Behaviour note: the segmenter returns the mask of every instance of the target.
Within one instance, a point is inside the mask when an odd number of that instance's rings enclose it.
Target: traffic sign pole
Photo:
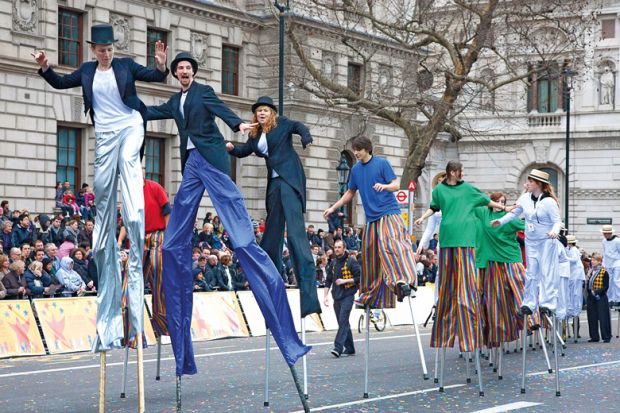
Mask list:
[[[408,200],[408,216],[407,223],[408,233],[411,239],[413,235],[413,226],[414,218],[413,220],[414,200],[414,192],[416,188],[416,184],[415,181],[409,181],[408,186],[409,193]]]

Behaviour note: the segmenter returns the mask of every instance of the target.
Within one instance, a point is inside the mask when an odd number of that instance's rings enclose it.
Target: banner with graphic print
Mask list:
[[[43,355],[45,351],[42,340],[39,333],[31,306],[29,300],[8,300],[4,301],[0,301],[0,358],[18,356]]]

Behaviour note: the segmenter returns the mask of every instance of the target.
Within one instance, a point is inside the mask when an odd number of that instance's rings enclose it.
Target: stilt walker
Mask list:
[[[601,231],[604,238],[602,242],[603,248],[603,264],[609,275],[609,284],[608,299],[611,306],[620,308],[620,238],[615,233],[614,228],[610,225],[604,225]]]
[[[527,265],[526,282],[521,310],[524,322],[522,333],[523,347],[523,364],[521,392],[526,393],[526,352],[527,323],[526,316],[534,314],[539,304],[541,313],[550,314],[554,317],[558,304],[559,274],[559,258],[562,246],[557,240],[561,226],[559,211],[559,205],[549,182],[549,175],[545,172],[533,169],[528,176],[526,184],[527,191],[517,201],[514,210],[502,217],[492,221],[492,226],[498,226],[509,222],[523,215],[525,219],[525,241]],[[556,344],[556,327],[552,322],[552,333]],[[559,387],[557,363],[556,358],[556,382]]]
[[[65,89],[82,86],[85,112],[89,112],[95,129],[95,153],[94,190],[97,195],[97,210],[93,239],[93,254],[99,276],[97,307],[96,337],[93,344],[92,352],[102,352],[100,368],[105,369],[105,352],[113,348],[120,348],[123,335],[123,325],[121,313],[121,275],[118,260],[119,249],[114,238],[116,221],[117,194],[119,181],[122,200],[122,213],[131,243],[129,259],[129,315],[132,327],[131,338],[143,333],[143,291],[142,258],[144,235],[144,202],[141,189],[142,173],[140,155],[145,133],[145,106],[137,97],[135,81],[162,82],[168,74],[166,67],[166,47],[159,40],[155,46],[155,58],[156,68],[145,68],[129,58],[114,58],[114,29],[109,23],[91,26],[91,51],[96,59],[84,63],[72,73],[60,76],[49,66],[45,52],[41,50],[32,54],[40,68],[39,73],[54,89]],[[105,409],[105,383],[101,383],[100,409]],[[105,381],[105,371],[99,375]]]
[[[194,358],[190,329],[192,316],[193,280],[191,269],[191,235],[200,202],[206,189],[229,236],[235,253],[243,269],[265,321],[293,375],[296,387],[300,388],[293,364],[311,349],[301,343],[295,329],[283,282],[271,259],[256,243],[251,220],[240,192],[230,177],[230,165],[224,140],[215,122],[216,116],[223,120],[233,131],[245,132],[256,126],[242,122],[216,95],[212,88],[194,81],[194,76],[198,69],[198,63],[189,53],[180,52],[171,63],[172,74],[179,80],[181,91],[175,94],[163,105],[147,108],[147,120],[174,119],[179,131],[182,180],[175,198],[168,226],[165,232],[163,250],[163,271],[167,324],[176,361],[176,375],[195,374],[197,370]],[[300,397],[305,410],[308,404],[301,392]]]
[[[387,159],[373,155],[373,146],[371,140],[364,136],[357,136],[350,141],[357,161],[350,173],[347,191],[336,203],[324,211],[323,217],[327,218],[353,199],[359,189],[366,217],[367,224],[363,233],[360,292],[358,303],[367,308],[367,314],[370,308],[395,308],[395,298],[400,302],[411,294],[411,288],[415,275],[415,252],[407,235],[407,230],[400,215],[400,209],[396,200],[392,193],[399,189],[399,181]]]
[[[236,146],[229,142],[226,147],[231,155],[240,158],[246,157],[253,153],[265,159],[267,170],[266,210],[267,214],[264,231],[260,245],[270,257],[277,269],[282,269],[282,254],[286,229],[287,247],[290,251],[294,271],[297,276],[300,294],[302,341],[305,345],[305,317],[311,314],[321,312],[315,281],[316,272],[305,230],[304,215],[306,208],[306,178],[302,163],[293,146],[293,134],[299,135],[304,149],[311,145],[312,137],[307,127],[300,122],[294,121],[278,114],[278,110],[269,96],[262,96],[251,107],[253,115],[253,126],[249,133],[249,138],[245,144]],[[307,361],[304,355],[303,360],[304,395],[307,396]]]
[[[453,346],[458,334],[459,347],[462,352],[474,352],[479,379],[479,395],[484,395],[482,383],[479,350],[483,344],[480,307],[480,300],[475,263],[475,253],[477,225],[474,209],[481,206],[504,208],[476,188],[462,180],[463,169],[461,162],[451,161],[446,166],[446,179],[433,190],[430,208],[416,222],[417,226],[437,211],[443,211],[439,234],[440,255],[439,253],[441,275],[438,285],[438,297],[436,319],[432,330],[431,347],[444,348]],[[440,389],[443,389],[443,371],[440,371]],[[445,363],[445,357],[442,353],[442,370]]]

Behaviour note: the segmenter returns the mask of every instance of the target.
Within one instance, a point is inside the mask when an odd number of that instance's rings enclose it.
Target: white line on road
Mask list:
[[[539,405],[542,403],[528,402],[520,401],[522,402],[517,402],[501,405],[472,412],[470,413],[501,413],[506,412],[512,410],[522,409]]]
[[[50,369],[34,370],[12,373],[0,374],[0,378],[9,377],[23,376],[78,370],[96,368],[100,368],[100,364],[91,364],[89,365]],[[199,358],[248,353],[263,352],[265,348],[257,348],[255,349],[248,349],[199,354],[195,355],[195,358]],[[371,338],[371,341],[385,340],[402,338],[415,337],[414,333],[413,334],[401,335],[386,336]],[[333,345],[333,342],[308,343],[308,345],[315,346],[320,346]],[[124,362],[114,362],[112,363],[107,363],[107,367],[122,366]],[[151,359],[144,359],[144,363],[156,362],[156,358]],[[162,357],[161,360],[164,361],[174,360],[174,357]],[[278,350],[278,347],[274,346],[269,348],[272,350]],[[128,364],[136,364],[136,360],[132,361],[129,361]],[[419,334],[425,336],[430,335],[430,333]],[[365,339],[357,339],[356,342],[362,341]]]
[[[435,391],[439,391],[437,387],[432,388],[414,391],[395,394],[365,399],[357,400],[354,401],[311,408],[312,412],[316,412],[331,409],[351,406],[369,403],[372,402],[414,395],[427,393]],[[454,385],[444,386],[444,389],[448,389],[462,387],[466,385],[462,384],[456,384]],[[301,410],[292,412],[293,413],[305,413]]]
[[[583,365],[571,367],[564,368],[560,368],[560,371],[563,372],[582,369],[593,367],[600,367],[608,365],[620,364],[620,360],[617,360],[613,361]],[[543,371],[545,372],[541,372],[529,373],[528,376],[535,376],[549,374],[547,371]]]

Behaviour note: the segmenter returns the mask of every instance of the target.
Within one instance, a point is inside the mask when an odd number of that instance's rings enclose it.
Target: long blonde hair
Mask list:
[[[259,131],[261,132],[268,133],[276,127],[277,127],[277,116],[275,111],[271,107],[263,105],[256,108],[255,112],[253,114],[252,123],[258,124],[250,130],[249,135],[251,138],[255,138],[259,135]],[[258,122],[256,111],[263,108],[268,108],[270,111],[270,115],[267,119],[263,128]]]

